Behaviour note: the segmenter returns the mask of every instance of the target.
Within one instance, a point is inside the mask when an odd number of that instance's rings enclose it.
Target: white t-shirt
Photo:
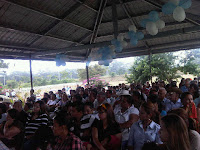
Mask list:
[[[49,100],[47,103],[47,105],[56,105],[57,101],[55,100]]]
[[[115,107],[114,112],[115,116],[115,120],[119,123],[123,123],[128,121],[129,120],[129,116],[132,114],[139,115],[139,111],[138,109],[133,106],[135,105],[133,105],[126,110],[126,111],[122,113],[121,111],[121,107],[119,104],[119,107]],[[125,129],[122,129],[122,141],[124,141],[128,140],[129,136],[129,128]]]

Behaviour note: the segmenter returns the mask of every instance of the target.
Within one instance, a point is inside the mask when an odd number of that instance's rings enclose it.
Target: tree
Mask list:
[[[114,74],[119,75],[125,74],[128,70],[127,66],[129,66],[125,64],[125,63],[117,61],[114,61],[110,64],[109,69],[109,73],[112,77],[112,73],[116,73]]]
[[[178,77],[179,77],[177,74],[178,69],[178,65],[175,63],[176,57],[171,53],[165,53],[161,54],[156,54],[152,55],[151,60],[151,74],[150,71],[150,62],[148,56],[146,56],[138,57],[134,63],[130,70],[131,74],[128,76],[127,74],[126,77],[128,82],[130,83],[135,82],[139,82],[143,83],[149,80],[150,80],[151,76],[155,76],[156,77],[160,80],[169,81]]]
[[[192,51],[187,51],[185,52],[185,56],[184,58],[180,60],[181,64],[182,64],[179,69],[186,74],[188,74],[186,73],[192,74],[196,76],[199,76],[200,71],[199,66],[200,68],[200,63],[199,59],[200,55],[200,50],[190,50]]]
[[[95,66],[90,66],[89,69],[89,77],[93,77],[99,75],[103,76],[104,74],[105,76],[106,71],[107,70],[103,67],[99,65],[93,65]],[[79,78],[82,80],[86,79],[87,77],[86,73],[86,69],[79,69],[77,70]]]
[[[7,83],[7,87],[11,89],[17,88],[18,84],[18,82],[14,80],[8,80]]]

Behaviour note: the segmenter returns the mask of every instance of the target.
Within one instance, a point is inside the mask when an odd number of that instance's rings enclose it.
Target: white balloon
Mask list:
[[[177,6],[173,12],[173,17],[176,21],[181,22],[185,20],[186,16],[185,11],[182,7],[178,6],[178,8]]]
[[[123,41],[124,40],[124,36],[121,34],[117,36],[117,40],[119,41]]]
[[[129,31],[133,31],[136,32],[137,30],[136,26],[134,25],[130,25],[129,27]]]
[[[158,27],[157,29],[156,23],[152,22],[148,22],[146,25],[146,29],[150,35],[156,35],[158,32]]]
[[[114,45],[110,45],[109,47],[113,52],[115,50],[115,46]]]
[[[126,40],[127,39],[131,39],[130,38],[128,34],[127,32],[124,36]]]
[[[181,0],[170,0],[170,3],[171,1],[174,5],[178,6],[179,5],[179,1]]]
[[[156,27],[159,29],[163,29],[165,26],[165,22],[162,20],[158,20],[156,23]]]
[[[125,41],[122,41],[121,43],[123,48],[124,47],[125,47],[129,44]]]

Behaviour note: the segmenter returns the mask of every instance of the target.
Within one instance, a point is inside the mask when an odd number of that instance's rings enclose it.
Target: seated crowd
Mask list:
[[[98,87],[96,88],[87,88],[79,87],[75,90],[71,90],[69,95],[65,93],[65,89],[60,90],[56,93],[50,92],[44,93],[44,97],[40,100],[35,100],[34,90],[31,90],[31,96],[27,99],[25,104],[20,100],[14,102],[14,104],[7,102],[0,103],[0,149],[27,150],[200,150],[200,137],[199,133],[200,129],[200,101],[198,83],[187,79],[182,79],[179,88],[174,80],[169,84],[165,85],[163,81],[156,82],[151,85],[147,82],[144,84],[131,84],[129,87],[124,84],[119,84],[119,86],[109,86],[105,88]]]

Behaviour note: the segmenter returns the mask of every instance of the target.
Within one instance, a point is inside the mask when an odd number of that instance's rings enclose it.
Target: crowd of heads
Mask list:
[[[79,87],[75,90],[63,89],[56,92],[49,91],[44,94],[42,99],[37,101],[33,90],[30,91],[30,96],[25,103],[19,100],[13,103],[0,103],[0,113],[1,117],[0,121],[1,125],[0,130],[0,139],[8,148],[23,149],[28,149],[31,147],[37,149],[47,149],[50,147],[53,149],[70,149],[67,139],[76,140],[75,148],[92,150],[93,149],[137,149],[162,150],[166,149],[181,150],[188,150],[195,146],[199,147],[200,143],[191,143],[191,139],[195,138],[200,139],[194,132],[199,132],[200,111],[200,104],[199,91],[197,79],[193,81],[189,79],[182,79],[179,85],[175,81],[171,81],[168,85],[165,81],[160,81],[152,83],[147,82],[143,84],[139,84],[133,83],[128,86],[123,83],[117,86],[99,87]],[[22,142],[20,146],[15,145],[19,138],[15,137],[19,134]],[[62,144],[58,143],[60,138],[65,142]],[[10,139],[14,140],[13,145],[9,144]],[[15,134],[9,134],[11,129],[14,130]],[[138,133],[140,129],[144,132]]]

